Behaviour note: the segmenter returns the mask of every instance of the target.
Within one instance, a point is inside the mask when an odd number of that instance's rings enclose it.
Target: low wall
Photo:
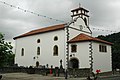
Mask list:
[[[1,68],[0,69],[0,73],[11,73],[20,72],[32,74],[36,74],[47,75],[51,73],[53,76],[64,76],[65,74],[64,70],[65,71],[63,68],[62,70],[58,68],[56,69],[42,68],[32,68],[18,67],[3,67]],[[84,68],[86,69],[69,69],[68,71],[68,75],[70,75],[70,77],[87,77],[90,73],[90,69]]]
[[[0,73],[7,73],[20,72],[26,72],[26,69],[28,68],[20,67],[0,67]]]
[[[45,75],[50,72],[48,71],[51,69],[48,69],[44,68],[46,69],[40,68],[32,68],[18,67],[1,67],[0,69],[0,73],[9,73],[22,72],[24,73],[35,74],[33,73]]]
[[[69,69],[69,73],[70,77],[86,77],[90,75],[90,69],[89,68],[86,68],[82,69]]]

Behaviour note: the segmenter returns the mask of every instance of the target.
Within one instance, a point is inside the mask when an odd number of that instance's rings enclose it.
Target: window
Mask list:
[[[81,25],[79,25],[81,31],[83,28],[83,26]]]
[[[77,52],[77,45],[71,45],[71,52]]]
[[[54,41],[57,41],[58,39],[58,37],[56,35],[54,38]]]
[[[53,56],[58,56],[58,46],[56,44],[53,49]]]
[[[24,48],[22,48],[21,51],[21,56],[24,56]]]
[[[107,52],[107,46],[103,45],[99,45],[99,51],[102,52]]]
[[[39,40],[38,38],[37,43],[40,43],[40,39]]]
[[[37,55],[40,55],[40,47],[37,47]]]

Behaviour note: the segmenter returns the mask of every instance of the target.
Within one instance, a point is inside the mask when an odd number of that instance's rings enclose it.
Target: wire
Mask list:
[[[119,31],[115,31],[103,29],[95,28],[91,28],[91,29],[99,31],[108,32],[110,32],[115,33]]]
[[[20,7],[15,6],[6,2],[2,1],[0,1],[0,3],[4,4],[11,7],[15,8],[24,12],[30,13],[37,16],[46,18],[52,20],[59,22],[65,23],[65,21],[52,18],[45,15],[42,15],[38,13],[24,9]]]
[[[4,4],[13,8],[15,8],[22,11],[26,13],[26,12],[29,13],[30,13],[37,16],[49,19],[49,20],[53,20],[59,22],[65,23],[65,21],[52,18],[45,15],[42,15],[38,13],[28,10],[24,9],[20,7],[18,7],[3,1],[0,1],[0,3]],[[103,29],[95,28],[91,28],[91,29],[99,31],[110,32],[115,33],[119,31],[115,31]]]

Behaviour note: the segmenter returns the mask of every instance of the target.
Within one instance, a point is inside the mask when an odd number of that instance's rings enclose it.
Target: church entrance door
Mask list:
[[[36,63],[36,67],[38,67],[39,66],[39,62],[37,61]]]
[[[70,68],[79,68],[79,63],[78,59],[74,58],[73,58],[71,59],[70,60]]]

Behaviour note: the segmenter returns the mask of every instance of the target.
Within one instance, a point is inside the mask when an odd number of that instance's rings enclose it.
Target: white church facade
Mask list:
[[[18,66],[25,66],[23,67],[30,66],[38,67],[41,66],[46,66],[50,68],[52,66],[53,68],[58,67],[60,67],[60,62],[62,62],[63,69],[64,68],[68,67],[71,68],[80,68],[78,69],[86,68],[90,68],[94,72],[98,69],[102,70],[101,71],[101,72],[105,72],[112,71],[111,48],[112,43],[92,37],[92,32],[89,27],[89,17],[87,13],[89,12],[89,11],[81,7],[78,8],[71,11],[72,13],[71,18],[72,16],[72,22],[68,24],[60,24],[43,28],[31,31],[16,37],[14,37],[16,49],[15,47],[15,64],[18,64]]]

